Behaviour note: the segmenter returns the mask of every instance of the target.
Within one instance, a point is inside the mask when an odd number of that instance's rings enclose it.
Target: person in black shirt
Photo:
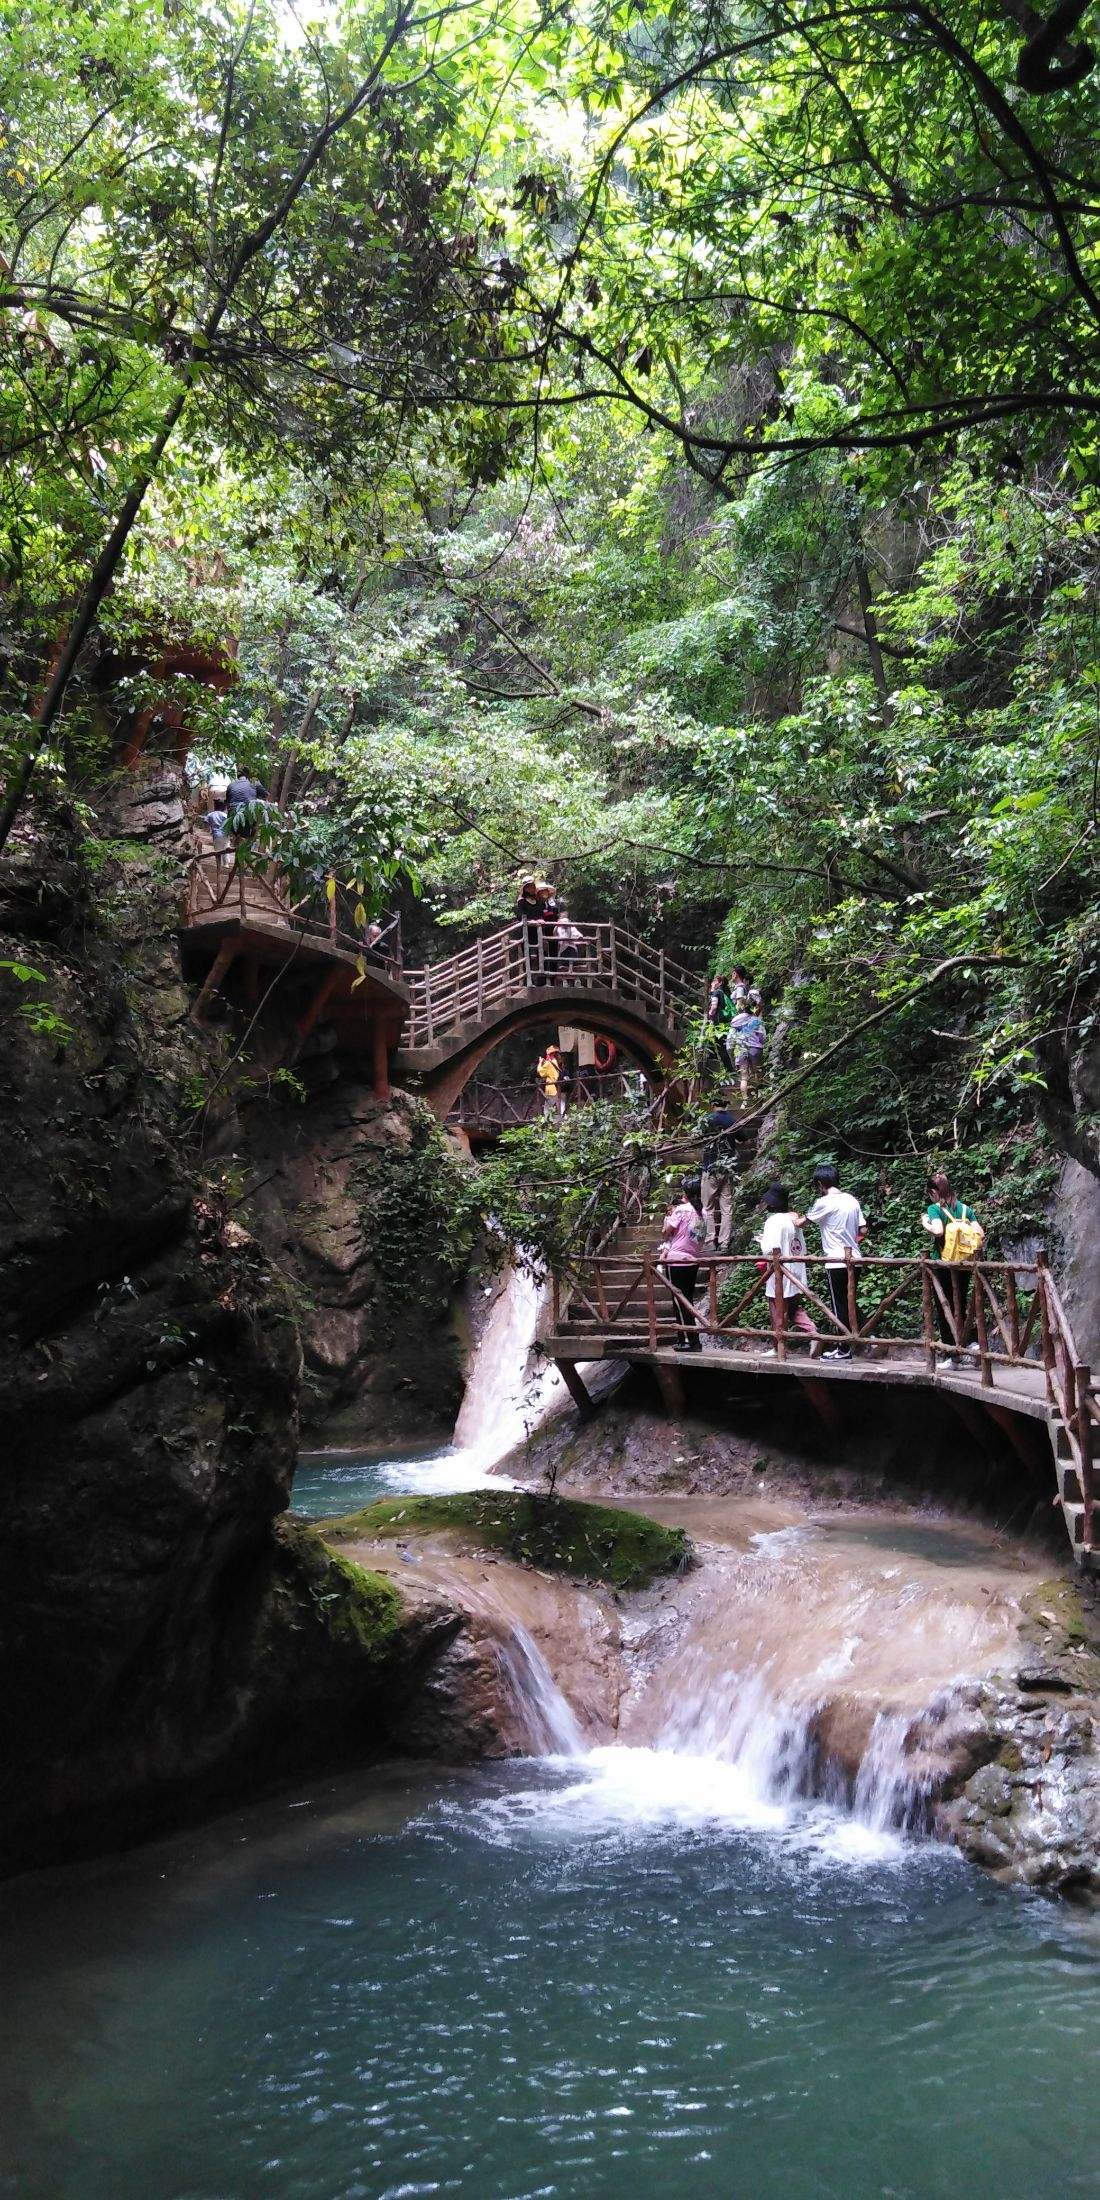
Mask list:
[[[226,807],[232,831],[239,837],[246,837],[254,831],[257,821],[257,805],[267,801],[267,789],[262,782],[241,774],[234,778],[229,787],[226,799]]]
[[[522,973],[528,983],[540,983],[540,953],[542,937],[541,921],[542,912],[535,878],[523,879],[519,895],[514,906],[514,917],[522,928],[520,937],[524,969]]]

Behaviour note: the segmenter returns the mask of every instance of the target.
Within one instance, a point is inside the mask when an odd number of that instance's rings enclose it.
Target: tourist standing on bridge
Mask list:
[[[522,881],[519,895],[514,906],[514,918],[521,928],[520,939],[522,967],[522,977],[527,985],[541,985],[542,912],[536,880],[530,876]]]
[[[859,1201],[851,1194],[840,1189],[837,1169],[831,1164],[820,1164],[813,1172],[814,1201],[800,1221],[810,1220],[820,1230],[823,1255],[827,1263],[826,1274],[834,1313],[843,1333],[834,1347],[824,1354],[827,1359],[851,1360],[853,1350],[846,1337],[849,1330],[848,1269],[851,1262],[862,1260],[861,1243],[867,1232],[867,1222]]]
[[[555,889],[547,882],[540,882],[537,889],[539,902],[541,929],[541,957],[543,970],[548,979],[557,976],[558,963],[556,934],[560,911],[560,906]]]
[[[762,1256],[768,1260],[769,1272],[765,1288],[775,1345],[769,1350],[777,1350],[779,1337],[790,1327],[811,1337],[811,1356],[816,1356],[822,1347],[815,1326],[803,1303],[807,1277],[806,1264],[807,1246],[802,1230],[802,1218],[794,1212],[787,1187],[774,1181],[765,1194],[762,1202],[767,1218],[758,1236]],[[779,1256],[781,1289],[777,1292],[775,1255]]]
[[[584,945],[583,935],[580,929],[571,919],[563,901],[559,906],[559,912],[554,932],[556,959],[560,974],[567,981],[575,974],[582,957]]]
[[[703,1171],[701,1181],[701,1200],[706,1232],[706,1243],[720,1254],[728,1254],[732,1232],[734,1179],[736,1167],[734,1141],[739,1120],[730,1108],[724,1105],[711,1110],[703,1120],[702,1130],[708,1141],[703,1150]]]
[[[536,1075],[543,1095],[543,1114],[553,1117],[560,1117],[564,1112],[564,1067],[560,1050],[556,1044],[549,1044],[538,1061]]]
[[[678,1332],[674,1350],[700,1352],[702,1347],[693,1300],[698,1280],[700,1256],[705,1236],[705,1227],[698,1203],[700,1187],[698,1178],[683,1181],[678,1199],[667,1210],[662,1224],[661,1243],[657,1256],[658,1264],[665,1269],[672,1289],[679,1295],[672,1300]]]
[[[957,1197],[946,1171],[938,1170],[930,1175],[927,1183],[928,1203],[920,1218],[922,1227],[932,1238],[931,1257],[942,1265],[938,1280],[947,1291],[951,1304],[950,1315],[934,1285],[933,1300],[941,1339],[950,1349],[942,1364],[949,1369],[957,1365],[956,1352],[963,1347],[963,1280],[957,1263],[944,1259],[944,1242],[950,1223],[964,1223],[981,1233],[976,1258],[984,1242],[984,1234],[973,1209]]]

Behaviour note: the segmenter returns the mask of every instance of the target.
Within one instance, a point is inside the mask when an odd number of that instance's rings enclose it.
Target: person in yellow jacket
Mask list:
[[[560,1116],[564,1111],[563,1065],[560,1051],[556,1044],[550,1044],[538,1061],[536,1075],[542,1090],[543,1112],[549,1116]]]

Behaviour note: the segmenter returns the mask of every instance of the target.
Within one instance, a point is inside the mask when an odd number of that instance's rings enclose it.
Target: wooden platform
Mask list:
[[[1026,1424],[1044,1424],[1043,1457],[1053,1457],[1056,1490],[1075,1558],[1083,1567],[1097,1566],[1095,1463],[1100,1396],[1089,1366],[1081,1361],[1055,1281],[1041,1255],[1032,1265],[981,1260],[955,1266],[922,1255],[846,1258],[843,1319],[838,1315],[823,1256],[800,1257],[796,1275],[787,1277],[781,1258],[699,1251],[695,1297],[686,1297],[656,1256],[651,1219],[619,1224],[596,1252],[578,1254],[554,1281],[552,1315],[540,1341],[561,1372],[582,1412],[590,1406],[577,1363],[605,1358],[650,1364],[670,1410],[683,1410],[683,1377],[722,1375],[742,1381],[795,1383],[826,1426],[839,1430],[844,1391],[888,1389],[940,1395],[978,1436],[993,1423],[1021,1459],[1036,1465],[1035,1439]],[[770,1306],[783,1303],[783,1284],[793,1281],[824,1350],[811,1356],[810,1339],[787,1322],[773,1342]],[[677,1329],[695,1332],[701,1350],[675,1350]],[[851,1346],[850,1359],[827,1357],[836,1345]]]

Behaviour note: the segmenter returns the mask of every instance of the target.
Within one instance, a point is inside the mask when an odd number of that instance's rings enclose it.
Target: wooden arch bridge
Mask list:
[[[575,937],[563,952],[541,926],[516,923],[476,941],[446,961],[410,971],[401,962],[399,934],[388,928],[373,947],[347,895],[332,882],[322,882],[297,902],[274,867],[240,859],[232,847],[199,850],[190,863],[181,934],[184,968],[203,976],[192,1014],[199,1020],[214,990],[242,989],[246,1004],[259,998],[260,971],[271,968],[296,998],[298,1040],[303,1043],[321,1019],[334,1026],[340,1045],[371,1052],[376,1089],[388,1092],[390,1072],[418,1089],[440,1119],[446,1118],[482,1062],[506,1038],[520,1031],[565,1024],[608,1035],[654,1076],[668,1074],[698,997],[699,980],[668,957],[609,921],[573,926]]]
[[[672,1067],[689,1016],[698,1004],[699,980],[669,957],[609,921],[574,925],[575,939],[565,952],[536,925],[516,923],[478,941],[446,961],[406,974],[410,990],[409,1018],[397,1059],[398,1074],[417,1083],[436,1113],[445,1118],[482,1062],[507,1036],[555,1023],[609,1035],[651,1074],[666,1074]]]

